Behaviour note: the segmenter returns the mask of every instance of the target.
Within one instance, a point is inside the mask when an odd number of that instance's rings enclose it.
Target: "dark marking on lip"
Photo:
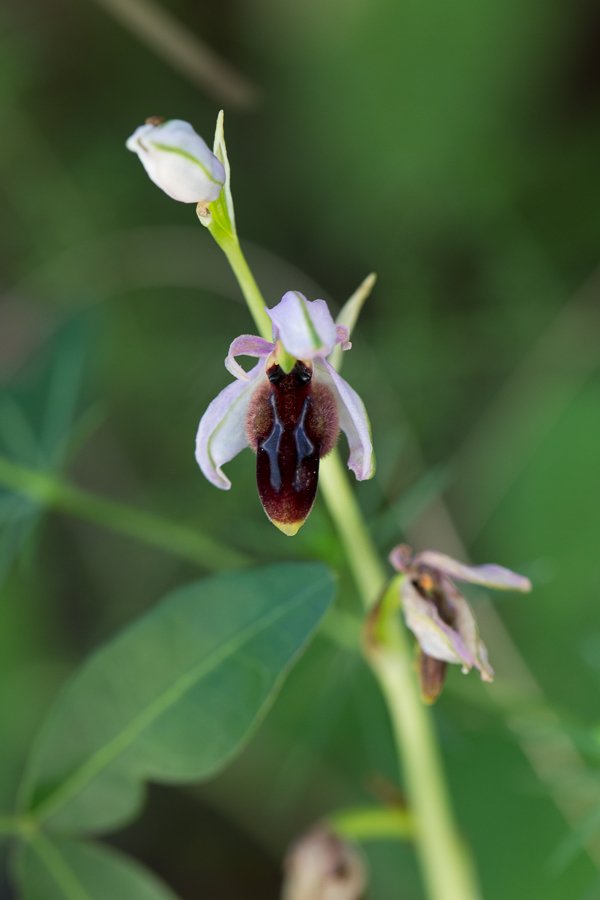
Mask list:
[[[279,466],[279,457],[281,442],[284,432],[284,427],[278,413],[277,402],[277,398],[275,393],[271,393],[269,401],[273,414],[273,422],[271,431],[268,437],[262,444],[261,451],[267,453],[269,459],[270,477],[270,482],[271,486],[275,492],[280,492],[282,483],[281,474]]]
[[[300,475],[304,461],[309,459],[315,452],[315,446],[306,433],[306,416],[311,403],[311,397],[306,397],[302,409],[299,421],[294,431],[294,436],[297,454],[296,473],[292,485],[296,491],[302,490],[302,483]]]
[[[269,518],[287,534],[294,534],[311,511],[317,491],[320,458],[333,448],[339,429],[334,396],[326,385],[313,383],[311,368],[298,360],[292,371],[286,375],[276,363],[267,372],[267,380],[260,385],[252,399],[247,417],[246,425],[249,443],[257,453],[257,483],[260,499]]]

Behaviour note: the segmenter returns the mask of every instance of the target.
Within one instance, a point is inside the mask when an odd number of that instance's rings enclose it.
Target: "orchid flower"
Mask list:
[[[151,117],[130,136],[126,143],[127,148],[138,155],[151,180],[173,199],[186,203],[206,203],[214,201],[218,198],[226,178],[225,169],[220,161],[188,122],[176,119],[165,121],[158,117]]]
[[[334,448],[340,428],[347,436],[350,452],[348,464],[359,480],[369,479],[374,473],[374,459],[368,418],[361,399],[326,359],[336,344],[350,350],[348,328],[334,323],[325,300],[309,301],[298,291],[288,291],[274,309],[265,309],[272,322],[273,342],[251,335],[242,335],[232,342],[224,365],[237,380],[229,385],[212,401],[201,420],[196,441],[196,458],[205,477],[218,488],[229,489],[231,484],[220,467],[248,446],[255,451],[258,492],[267,516],[285,534],[294,536],[308,516],[316,495],[320,460]],[[242,355],[257,357],[260,361],[247,373],[235,359]]]
[[[413,555],[408,545],[398,545],[390,555],[390,561],[397,570],[405,575],[400,584],[400,599],[407,626],[414,634],[420,647],[419,670],[423,699],[430,703],[435,701],[442,689],[448,663],[460,664],[464,673],[474,667],[478,669],[482,680],[491,682],[495,674],[489,663],[485,646],[479,637],[476,620],[466,599],[455,586],[453,579],[498,589],[526,592],[532,589],[529,579],[497,565],[467,566],[437,551],[426,551]]]

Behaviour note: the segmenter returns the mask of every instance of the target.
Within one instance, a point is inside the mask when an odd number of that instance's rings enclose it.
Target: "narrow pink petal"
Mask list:
[[[265,309],[273,324],[273,340],[281,340],[285,350],[292,356],[298,359],[313,359],[318,356],[328,356],[337,340],[336,326],[324,300],[308,301],[304,295],[297,291],[289,291],[283,297],[279,304],[272,309]]]
[[[477,566],[470,566],[463,564],[444,554],[436,551],[425,551],[416,555],[412,564],[428,566],[458,580],[499,589],[527,592],[531,590],[531,583],[529,579],[498,565],[492,564]]]
[[[264,374],[264,363],[260,361],[248,374],[248,380],[236,381],[224,388],[208,407],[200,422],[196,440],[196,459],[205,477],[217,487],[226,490],[231,487],[231,483],[222,471],[220,467],[234,457],[243,449],[248,446],[245,424],[246,414],[253,394],[258,386],[259,380]]]
[[[252,335],[241,335],[231,343],[225,365],[229,372],[235,377],[241,380],[248,381],[249,377],[248,373],[237,362],[235,357],[241,355],[261,358],[266,357],[273,351],[275,345],[267,341],[260,337]]]
[[[482,680],[489,682],[493,681],[494,672],[488,661],[487,650],[480,638],[476,618],[468,602],[447,576],[441,574],[441,584],[443,592],[454,614],[454,628],[459,633],[464,645],[473,658],[475,667],[479,670]]]
[[[344,432],[348,440],[350,452],[348,467],[353,470],[358,481],[367,480],[373,476],[375,469],[375,462],[372,445],[369,420],[363,402],[359,396],[325,359],[317,358],[313,362],[316,379],[328,385],[333,392],[337,403],[340,427]]]
[[[412,551],[410,547],[406,544],[402,544],[395,547],[390,553],[388,558],[391,564],[397,571],[402,572],[406,571],[411,561]]]
[[[338,324],[336,326],[336,343],[341,344],[341,349],[344,351],[351,349],[352,345],[349,339],[349,329],[346,325]]]

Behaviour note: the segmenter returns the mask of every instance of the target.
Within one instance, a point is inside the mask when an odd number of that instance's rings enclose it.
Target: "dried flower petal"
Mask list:
[[[468,671],[476,662],[468,650],[460,634],[443,621],[434,603],[421,595],[409,578],[404,578],[400,590],[403,610],[407,625],[413,632],[423,652],[436,659],[459,664]]]
[[[493,565],[467,566],[438,551],[424,551],[413,556],[410,546],[402,544],[393,549],[389,557],[391,564],[405,576],[400,583],[401,602],[407,625],[413,632],[421,648],[419,668],[424,700],[433,702],[441,689],[445,672],[444,667],[435,665],[433,661],[461,664],[464,673],[474,667],[478,669],[482,680],[491,682],[495,674],[488,660],[487,650],[479,636],[476,619],[467,600],[453,583],[452,578],[505,589],[529,590],[531,585],[528,579],[500,566]]]
[[[448,578],[442,576],[441,583],[443,594],[452,611],[453,621],[453,626],[460,636],[467,650],[472,657],[474,667],[479,670],[482,680],[489,682],[493,681],[494,673],[488,661],[487,651],[479,636],[476,618],[466,598],[462,595]]]
[[[457,561],[445,554],[428,550],[414,556],[413,565],[417,566],[423,565],[436,570],[458,580],[498,589],[515,590],[526,592],[531,591],[531,583],[529,579],[499,565],[489,564],[478,566],[468,566]]]

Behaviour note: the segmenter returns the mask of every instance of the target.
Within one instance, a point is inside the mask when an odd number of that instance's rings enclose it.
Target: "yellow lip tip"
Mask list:
[[[305,520],[289,523],[279,522],[271,520],[276,527],[287,536],[294,536],[298,531],[303,524]]]

